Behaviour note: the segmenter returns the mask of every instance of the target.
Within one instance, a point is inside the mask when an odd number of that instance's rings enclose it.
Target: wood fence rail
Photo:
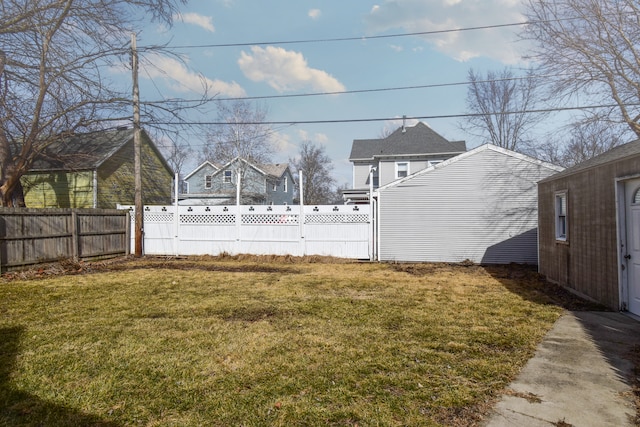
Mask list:
[[[129,211],[100,209],[48,209],[0,208],[0,271],[31,265],[56,261],[61,259],[72,258],[76,260],[125,255],[129,254],[130,228]]]

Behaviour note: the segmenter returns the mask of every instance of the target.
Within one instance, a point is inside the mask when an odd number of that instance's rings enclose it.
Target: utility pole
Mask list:
[[[140,115],[138,77],[138,62],[136,34],[132,33],[131,37],[132,53],[133,94],[133,118],[134,140],[134,184],[135,224],[135,242],[134,257],[141,257],[143,252],[143,214],[142,191],[141,164],[141,140]]]

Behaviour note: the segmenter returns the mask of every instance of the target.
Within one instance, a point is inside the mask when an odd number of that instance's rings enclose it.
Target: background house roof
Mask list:
[[[214,173],[221,169],[222,166],[209,161],[205,161],[184,177],[184,180],[187,180],[196,173],[205,167],[208,166],[213,169]]]
[[[578,173],[591,168],[626,158],[640,155],[640,140],[636,140],[613,148],[606,152],[594,157],[574,166],[568,168],[563,171],[545,179],[539,182],[545,182]]]
[[[350,161],[357,160],[372,159],[376,157],[393,156],[434,154],[443,153],[461,153],[466,151],[466,145],[465,141],[449,141],[434,131],[429,126],[419,121],[414,127],[406,127],[404,133],[402,127],[399,128],[386,138],[374,139],[354,140],[350,156]]]
[[[133,139],[134,132],[133,128],[119,128],[115,130],[99,131],[74,135],[55,142],[48,146],[35,160],[29,172],[60,170],[70,171],[83,170],[95,170]],[[167,170],[173,174],[172,169],[143,129],[141,136],[157,153]]]
[[[257,165],[258,168],[268,175],[278,178],[282,176],[286,171],[288,167],[288,163],[282,163],[278,164],[263,164]]]
[[[285,173],[289,166],[288,163],[270,164],[254,164],[240,157],[236,157],[224,165],[220,165],[207,161],[203,163],[191,172],[184,179],[188,179],[199,170],[208,165],[215,169],[212,175],[216,175],[229,168],[233,164],[239,161],[241,161],[245,163],[262,174],[277,178],[280,178]]]

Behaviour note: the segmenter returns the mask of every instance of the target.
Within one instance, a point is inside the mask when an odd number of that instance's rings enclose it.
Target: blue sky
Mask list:
[[[479,71],[499,70],[506,66],[522,67],[521,57],[526,54],[526,46],[517,40],[516,27],[450,32],[435,35],[376,38],[367,37],[517,23],[523,21],[521,0],[340,0],[253,1],[243,0],[192,0],[176,17],[172,29],[152,24],[140,31],[138,46],[168,42],[170,47],[345,38],[357,38],[350,41],[253,45],[230,47],[201,47],[172,49],[183,56],[184,64],[163,56],[148,54],[142,59],[140,75],[142,100],[179,97],[193,99],[200,95],[202,77],[218,98],[265,96],[376,89],[465,82],[469,68]],[[465,113],[466,86],[445,87],[335,95],[269,99],[259,101],[269,109],[269,121],[345,120],[452,115]],[[322,144],[334,162],[334,176],[339,184],[351,184],[351,164],[347,161],[353,139],[377,138],[385,126],[397,127],[398,123],[373,121],[357,123],[301,124],[290,126],[277,126],[273,137],[278,149],[274,162],[285,162],[296,155],[300,143],[309,140]],[[432,119],[424,121],[436,131],[451,140],[466,140],[469,148],[481,144],[458,127],[459,119]],[[189,137],[190,144],[197,150],[205,143],[203,137],[195,134]],[[215,109],[213,105],[208,116],[193,116],[194,121],[215,120]],[[185,172],[196,166],[192,161]]]

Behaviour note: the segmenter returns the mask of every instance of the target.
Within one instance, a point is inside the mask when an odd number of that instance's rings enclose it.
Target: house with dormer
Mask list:
[[[354,140],[349,159],[353,165],[353,180],[352,189],[343,191],[343,197],[346,203],[368,203],[370,188],[376,189],[453,157],[466,152],[466,141],[450,141],[438,134],[423,122],[419,122],[414,126],[402,126],[385,138]]]
[[[237,156],[226,164],[222,165],[207,161],[201,164],[185,177],[184,193],[179,195],[181,205],[222,205],[235,204],[238,187],[238,178],[240,183],[241,204],[276,205],[282,205],[293,204],[294,192],[294,181],[293,176],[287,163],[273,164],[255,164]]]

